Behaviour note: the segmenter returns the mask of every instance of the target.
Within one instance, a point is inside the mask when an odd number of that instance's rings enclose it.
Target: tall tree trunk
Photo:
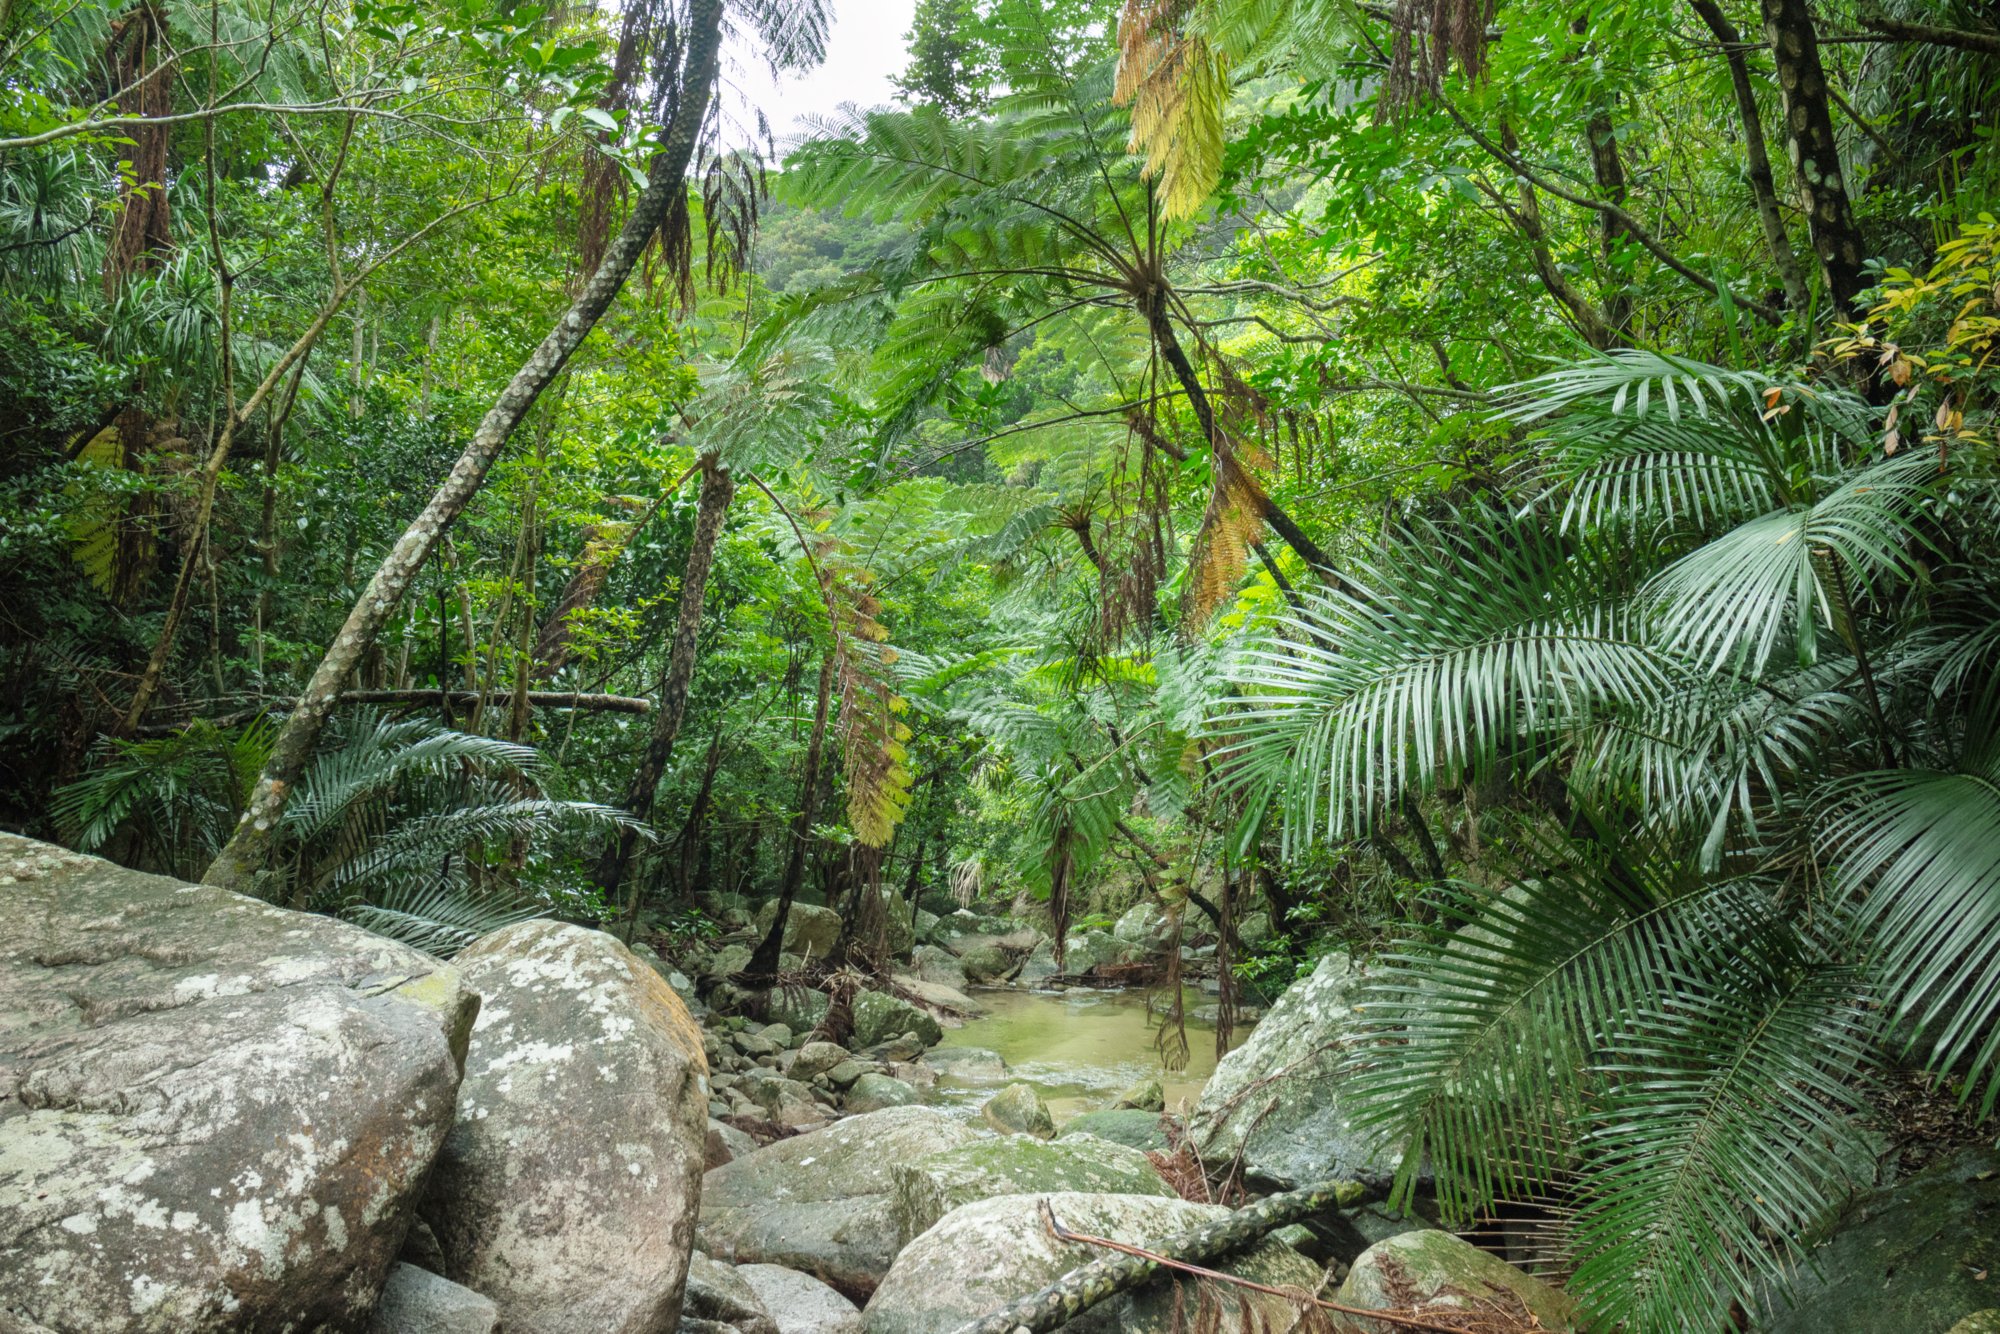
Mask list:
[[[750,977],[768,977],[777,973],[788,915],[803,878],[811,831],[817,812],[821,764],[834,680],[834,653],[830,650],[823,659],[819,673],[814,719],[810,733],[801,787],[800,806],[790,828],[787,856],[773,922],[743,972]]]
[[[1605,271],[1602,306],[1606,324],[1619,345],[1626,343],[1633,310],[1630,294],[1617,266],[1618,252],[1630,231],[1615,213],[1600,210],[1600,249]],[[1600,111],[1586,124],[1586,141],[1593,167],[1593,176],[1601,197],[1623,209],[1628,199],[1628,182],[1617,145],[1614,122],[1608,111]]]
[[[701,459],[702,479],[694,530],[681,584],[674,635],[652,735],[624,797],[623,808],[643,821],[650,817],[658,788],[677,739],[691,684],[708,579],[719,534],[735,492],[735,482],[714,454]],[[618,889],[638,837],[637,828],[625,827],[600,859],[593,876],[609,898]],[[635,917],[639,897],[635,889],[627,905],[627,921]]]
[[[717,76],[723,0],[693,0],[680,98],[649,173],[649,182],[603,261],[572,306],[521,367],[477,429],[451,473],[387,555],[348,616],[275,741],[271,756],[231,839],[206,870],[205,881],[226,888],[247,890],[267,859],[282,813],[350,673],[397,607],[434,545],[474,497],[509,436],[615,299],[642,252],[686,188],[685,178]]]
[[[1862,272],[1865,249],[1847,191],[1829,104],[1827,84],[1809,0],[1762,0],[1762,16],[1774,60],[1784,113],[1786,142],[1806,213],[1810,238],[1835,308],[1846,317],[1860,314],[1859,297],[1866,285]]]
[[[1715,0],[1690,0],[1691,5],[1721,46],[1745,138],[1745,173],[1774,270],[1778,275],[1789,309],[1802,318],[1810,306],[1810,296],[1783,220],[1767,149],[1761,115],[1750,74],[1742,36]]]

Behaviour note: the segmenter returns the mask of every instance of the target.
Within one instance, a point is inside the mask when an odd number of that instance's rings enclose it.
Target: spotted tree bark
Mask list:
[[[723,0],[692,0],[680,96],[649,173],[649,183],[594,274],[568,310],[513,377],[480,424],[447,478],[383,560],[330,646],[275,741],[272,753],[233,835],[204,874],[206,882],[232,889],[247,889],[266,862],[282,813],[348,677],[371,646],[442,535],[474,497],[507,439],[615,299],[643,251],[685,189],[685,177],[716,81]]]
[[[1785,140],[1807,218],[1810,239],[1835,307],[1844,315],[1859,315],[1859,296],[1866,286],[1862,271],[1865,249],[1848,194],[1830,110],[1827,83],[1809,0],[1762,0],[1762,16],[1774,60],[1784,115]]]

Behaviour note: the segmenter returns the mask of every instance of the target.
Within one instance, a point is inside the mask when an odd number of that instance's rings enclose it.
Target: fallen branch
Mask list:
[[[1107,1257],[1082,1266],[1035,1293],[960,1327],[954,1334],[1048,1334],[1109,1297],[1140,1287],[1156,1275],[1165,1262],[1191,1263],[1216,1258],[1259,1242],[1266,1234],[1330,1207],[1347,1207],[1361,1200],[1366,1191],[1357,1183],[1327,1181],[1269,1198],[1169,1240],[1160,1251]],[[1044,1219],[1054,1227],[1053,1217],[1044,1204]]]
[[[525,698],[532,707],[642,714],[650,713],[653,704],[645,698],[606,694],[530,691]],[[446,691],[418,689],[344,691],[342,702],[368,704],[422,704],[438,702],[446,693],[455,705],[478,703],[481,692],[462,690]]]

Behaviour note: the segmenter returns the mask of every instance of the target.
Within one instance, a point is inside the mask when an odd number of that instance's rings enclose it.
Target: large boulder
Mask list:
[[[891,958],[904,958],[910,955],[916,943],[916,929],[910,905],[892,890],[884,886],[882,894],[885,923],[885,938]]]
[[[945,985],[961,991],[968,985],[968,978],[957,958],[941,946],[925,944],[918,947],[913,953],[913,965],[916,975],[923,981]]]
[[[830,954],[838,940],[842,924],[841,916],[836,910],[795,901],[788,910],[781,948],[784,952],[823,959]],[[760,940],[769,933],[776,916],[777,900],[765,902],[755,918],[755,933]]]
[[[1044,940],[1038,944],[1023,964],[1015,979],[1018,985],[1028,988],[1040,987],[1061,971],[1056,965],[1052,941]]]
[[[1061,971],[1073,976],[1087,973],[1097,967],[1137,962],[1145,952],[1139,947],[1102,930],[1071,932],[1065,939],[1065,954]]]
[[[1345,954],[1329,953],[1312,975],[1287,989],[1246,1042],[1222,1058],[1189,1119],[1189,1128],[1202,1160],[1215,1166],[1230,1163],[1240,1151],[1246,1172],[1252,1179],[1286,1189],[1328,1178],[1352,1179],[1380,1188],[1393,1177],[1401,1156],[1380,1153],[1352,1126],[1338,1073],[1351,1032],[1362,975]]]
[[[1019,1135],[983,1140],[892,1168],[897,1224],[904,1245],[960,1206],[1003,1195],[1066,1192],[1174,1197],[1175,1193],[1143,1152],[1087,1135],[1075,1135],[1049,1143]]]
[[[932,1009],[941,1012],[955,1023],[967,1019],[978,1017],[986,1013],[986,1007],[957,988],[946,984],[929,982],[914,976],[899,974],[894,979],[897,985]]]
[[[1408,1231],[1372,1245],[1356,1259],[1335,1298],[1341,1304],[1368,1310],[1393,1310],[1420,1317],[1427,1312],[1490,1310],[1517,1321],[1520,1326],[1564,1334],[1580,1329],[1577,1304],[1564,1293],[1450,1233],[1433,1230]],[[1354,1321],[1355,1334],[1397,1334],[1404,1326],[1367,1319]]]
[[[416,1196],[450,1125],[466,1037],[478,1001],[454,970],[415,950],[332,919],[291,912],[240,895],[135,872],[31,840],[0,834],[0,1209],[0,1326],[71,1333],[361,1327],[410,1228]]]
[[[1148,953],[1156,953],[1164,949],[1172,938],[1175,928],[1172,919],[1159,905],[1148,899],[1137,904],[1121,916],[1113,926],[1112,934],[1117,939]]]
[[[863,1113],[881,1110],[889,1107],[912,1105],[919,1101],[918,1092],[911,1084],[886,1074],[869,1073],[861,1076],[848,1089],[842,1103],[843,1109],[851,1113]]]
[[[708,1085],[701,1034],[673,989],[609,934],[551,921],[532,921],[490,935],[459,955],[457,965],[485,1000],[474,1032],[454,1125],[437,1165],[423,1209],[444,1253],[448,1276],[495,1299],[509,1334],[563,1331],[648,1331],[671,1328],[679,1312],[705,1157]]]
[[[881,992],[861,991],[854,997],[851,1008],[855,1045],[865,1048],[892,1039],[905,1033],[915,1033],[925,1045],[935,1044],[942,1039],[942,1028],[932,1015],[905,1000]]]
[[[1038,1290],[1072,1270],[1103,1257],[1104,1251],[1084,1244],[1055,1242],[1043,1224],[1039,1209],[1045,1200],[1061,1225],[1076,1231],[1150,1247],[1230,1213],[1227,1208],[1150,1195],[1058,1193],[1002,1196],[960,1207],[913,1241],[898,1257],[863,1312],[866,1334],[947,1334],[967,1322]],[[1176,1324],[1176,1295],[1170,1283],[1153,1283],[1138,1292],[1106,1300],[1063,1327],[1067,1334],[1167,1334]],[[1269,1241],[1218,1263],[1226,1272],[1271,1286],[1317,1287],[1320,1269],[1281,1243]],[[1214,1290],[1223,1307],[1218,1328],[1290,1329],[1297,1310],[1282,1298],[1218,1284]],[[1182,1294],[1191,1310],[1192,1294]]]
[[[1016,969],[1015,960],[1005,949],[996,944],[981,944],[965,950],[958,960],[960,968],[968,982],[983,985],[996,985],[1006,980]]]
[[[775,987],[763,995],[761,1006],[763,1016],[768,1022],[785,1025],[791,1032],[798,1034],[809,1033],[818,1027],[825,1018],[831,1003],[827,992],[794,985]]]
[[[1994,1305],[1996,1275],[2000,1275],[2000,1153],[1982,1147],[1964,1152],[1889,1187],[1859,1197],[1801,1266],[1787,1299],[1767,1301],[1769,1334],[1861,1334],[1865,1331],[1945,1331],[1964,1318]]]
[[[782,1140],[706,1174],[697,1238],[710,1255],[739,1264],[772,1263],[813,1275],[853,1299],[862,1301],[886,1272],[899,1247],[891,1194],[893,1165],[972,1142],[977,1133],[963,1123],[931,1108],[909,1105],[847,1118],[812,1133]]]
[[[736,1272],[756,1293],[780,1334],[861,1334],[860,1310],[835,1290],[807,1275],[776,1265],[751,1264],[739,1267]]]
[[[399,1263],[393,1268],[383,1288],[368,1329],[368,1334],[496,1334],[500,1327],[498,1308],[489,1298],[411,1264]]]

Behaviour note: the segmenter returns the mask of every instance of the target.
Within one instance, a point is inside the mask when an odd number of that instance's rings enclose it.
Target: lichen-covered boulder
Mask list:
[[[1174,932],[1174,922],[1159,905],[1148,900],[1137,904],[1122,915],[1113,926],[1112,934],[1116,938],[1147,952],[1157,952],[1164,949]]]
[[[1004,981],[1016,968],[1014,960],[1007,951],[997,945],[983,944],[965,950],[958,960],[960,968],[968,982],[983,985],[993,985]]]
[[[756,1293],[780,1334],[861,1334],[860,1310],[835,1290],[807,1275],[776,1265],[751,1264],[738,1267],[737,1273]]]
[[[799,1048],[788,1071],[791,1078],[807,1082],[819,1075],[824,1074],[849,1058],[849,1052],[838,1044],[822,1041],[809,1041]]]
[[[1334,1299],[1344,1305],[1370,1310],[1393,1310],[1421,1316],[1425,1311],[1464,1311],[1490,1307],[1527,1325],[1525,1316],[1537,1322],[1533,1327],[1561,1334],[1580,1329],[1577,1304],[1568,1295],[1448,1232],[1416,1229],[1373,1244],[1356,1259]],[[1357,1319],[1354,1334],[1394,1334],[1400,1327],[1389,1322]]]
[[[1362,975],[1345,954],[1332,953],[1323,958],[1313,974],[1285,991],[1244,1044],[1222,1058],[1189,1117],[1189,1129],[1204,1162],[1228,1164],[1240,1152],[1248,1176],[1285,1190],[1323,1179],[1352,1179],[1380,1189],[1393,1178],[1401,1156],[1377,1151],[1370,1140],[1353,1128],[1338,1072],[1352,1029]]]
[[[849,1087],[842,1101],[843,1109],[850,1113],[863,1113],[882,1110],[890,1107],[912,1105],[919,1101],[918,1091],[907,1082],[886,1074],[870,1073],[862,1076]]]
[[[850,1117],[808,1134],[781,1140],[707,1174],[703,1187],[698,1243],[712,1257],[738,1264],[771,1263],[810,1274],[855,1300],[865,1299],[895,1258],[899,1243],[893,1212],[891,1167],[973,1141],[977,1134],[962,1122],[930,1107],[906,1106]]]
[[[1060,972],[1055,961],[1052,941],[1045,940],[1039,943],[1023,964],[1015,978],[1016,984],[1029,988],[1039,987]]]
[[[925,944],[918,947],[913,953],[912,960],[916,975],[923,981],[945,985],[961,991],[968,985],[968,978],[957,958],[941,946]]]
[[[905,1033],[915,1033],[925,1045],[935,1044],[942,1039],[942,1028],[933,1016],[909,1002],[882,992],[861,991],[854,998],[851,1009],[855,1044],[864,1048],[892,1039]]]
[[[1080,1114],[1065,1123],[1058,1138],[1065,1138],[1075,1135],[1089,1135],[1140,1150],[1165,1152],[1171,1147],[1159,1113],[1137,1110],[1114,1109]]]
[[[1163,1111],[1165,1106],[1163,1086],[1158,1078],[1146,1078],[1129,1087],[1112,1105],[1112,1110],[1140,1110],[1157,1114]]]
[[[1956,1155],[1894,1185],[1859,1196],[1806,1258],[1785,1298],[1767,1300],[1763,1328],[1774,1334],[1862,1334],[1866,1331],[1948,1331],[1954,1323],[1995,1304],[1995,1283],[2000,1281],[2000,1152],[1980,1147]]]
[[[416,1196],[450,1125],[464,1042],[478,1001],[454,970],[412,949],[335,920],[283,910],[250,898],[136,872],[30,840],[0,834],[0,1327],[85,1332],[361,1327],[409,1230]]]
[[[1066,938],[1062,972],[1071,976],[1084,974],[1101,965],[1116,965],[1135,962],[1144,954],[1141,948],[1100,929],[1070,933]]]
[[[495,1299],[509,1334],[567,1331],[645,1332],[672,1327],[679,1311],[705,1159],[708,1085],[701,1034],[673,989],[614,937],[571,925],[533,920],[490,935],[459,955],[457,965],[485,1000],[474,1033],[453,1129],[439,1158],[423,1208],[444,1255],[449,1277]]]
[[[1008,1086],[985,1103],[981,1111],[982,1117],[991,1128],[1010,1135],[1025,1135],[1040,1139],[1052,1139],[1055,1135],[1055,1127],[1049,1110],[1032,1087],[1024,1083],[1016,1083]]]
[[[1143,1152],[1085,1134],[1048,1142],[1020,1136],[983,1140],[892,1168],[897,1225],[904,1245],[960,1206],[1003,1195],[1062,1192],[1171,1196],[1176,1195]]]
[[[781,947],[784,952],[824,959],[831,953],[840,935],[842,920],[839,911],[795,901],[789,908]],[[777,900],[766,901],[757,915],[754,928],[759,940],[768,935],[776,916]]]
[[[496,1334],[500,1327],[498,1307],[487,1297],[411,1264],[399,1263],[393,1268],[383,1288],[368,1329],[368,1334]]]
[[[1106,1253],[1087,1244],[1055,1242],[1044,1226],[1039,1211],[1044,1199],[1060,1223],[1071,1230],[1150,1247],[1229,1214],[1229,1209],[1158,1196],[1060,1193],[1000,1196],[957,1208],[903,1249],[862,1313],[866,1334],[949,1334],[963,1323],[1010,1304]],[[1176,1327],[1173,1283],[1163,1281],[1100,1303],[1063,1327],[1067,1334],[1164,1334]],[[1321,1271],[1282,1243],[1268,1240],[1256,1248],[1228,1257],[1217,1265],[1229,1273],[1271,1286],[1316,1287]],[[1218,1328],[1289,1329],[1297,1312],[1285,1299],[1231,1286],[1216,1285],[1214,1291],[1223,1308]],[[1191,1312],[1192,1292],[1181,1295]]]

